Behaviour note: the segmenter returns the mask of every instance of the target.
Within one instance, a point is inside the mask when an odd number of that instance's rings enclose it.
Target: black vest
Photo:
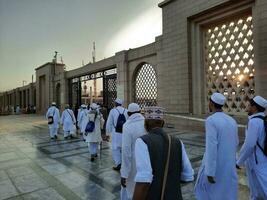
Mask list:
[[[148,194],[146,200],[160,200],[163,182],[165,167],[167,159],[168,149],[168,138],[165,132],[161,128],[157,128],[152,130],[149,134],[141,136],[141,139],[146,143],[149,152],[152,169],[153,179],[149,189]],[[170,137],[172,142],[170,153],[169,168],[168,173],[164,195],[164,200],[182,200],[182,195],[181,191],[180,180],[182,168],[182,152],[181,143],[179,139],[174,137]]]

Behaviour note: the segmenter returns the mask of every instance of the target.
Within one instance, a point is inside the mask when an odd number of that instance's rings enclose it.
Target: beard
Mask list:
[[[211,105],[210,107],[209,105],[208,109],[211,114],[212,112]]]
[[[252,110],[250,106],[247,110],[248,116],[250,116],[254,114],[253,110]]]

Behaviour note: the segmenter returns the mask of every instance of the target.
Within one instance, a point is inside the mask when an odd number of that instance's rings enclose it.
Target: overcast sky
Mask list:
[[[93,41],[96,41],[96,60],[100,60],[114,55],[115,52],[144,45],[154,41],[155,37],[162,34],[161,9],[156,5],[163,0],[0,0],[0,92],[22,86],[22,81],[25,80],[30,83],[32,74],[35,74],[35,68],[47,62],[51,61],[54,55],[54,51],[58,51],[59,61],[61,56],[68,70],[76,68],[81,66],[83,59],[85,64],[92,61],[92,56]]]

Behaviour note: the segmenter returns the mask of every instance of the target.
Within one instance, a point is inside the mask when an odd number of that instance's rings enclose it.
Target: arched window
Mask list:
[[[157,104],[157,77],[156,72],[152,65],[148,64],[149,63],[145,63],[141,65],[141,66],[137,71],[135,75],[134,84],[134,101],[139,104],[142,108],[146,106],[156,106]]]

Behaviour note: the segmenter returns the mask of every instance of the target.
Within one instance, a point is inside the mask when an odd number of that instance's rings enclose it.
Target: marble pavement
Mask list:
[[[119,173],[112,170],[113,163],[111,156],[110,143],[103,142],[101,149],[101,154],[94,163],[90,162],[87,144],[83,142],[79,137],[71,140],[64,140],[61,132],[58,141],[50,141],[47,126],[43,116],[37,115],[11,115],[9,116],[0,116],[0,200],[6,199],[15,200],[24,199],[57,200],[89,199],[92,200],[114,200],[119,199],[120,183],[119,185],[120,178]],[[204,134],[196,132],[171,129],[166,129],[169,133],[178,135],[183,141],[195,171],[197,173],[204,151]],[[182,185],[183,196],[185,200],[194,200],[193,189],[194,183]],[[240,199],[244,200],[248,200],[248,191],[243,173],[240,174]]]

